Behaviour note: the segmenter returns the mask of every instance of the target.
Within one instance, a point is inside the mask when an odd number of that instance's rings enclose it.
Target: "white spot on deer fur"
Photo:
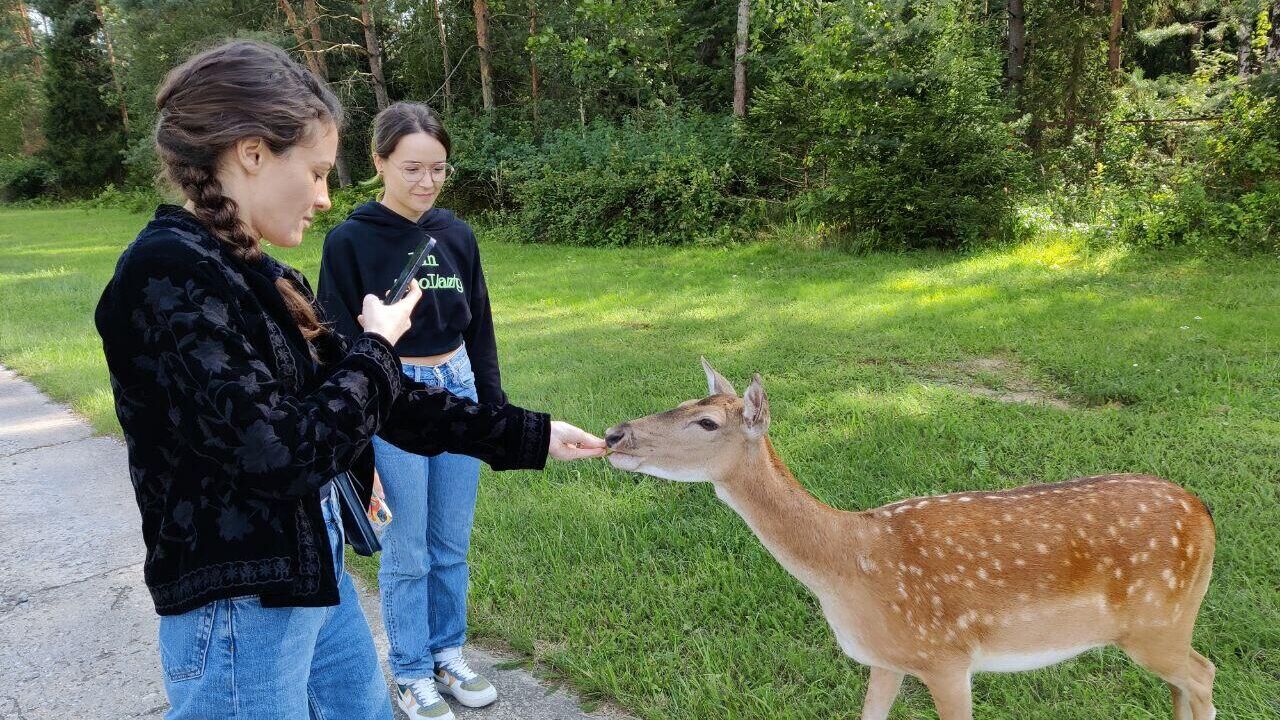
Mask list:
[[[1043,543],[1037,543],[1036,548],[1037,552],[1041,554],[1048,554],[1048,547]]]
[[[1112,525],[1107,526],[1107,531],[1108,535],[1114,537],[1118,534],[1115,526]]]
[[[1183,524],[1181,520],[1176,520],[1175,523],[1175,527],[1178,531],[1183,529]]]
[[[988,580],[988,575],[985,569],[980,567],[977,572],[978,577],[983,580]]]
[[[971,502],[972,498],[968,496],[963,496],[959,498],[958,499],[959,502]]]
[[[1175,548],[1179,546],[1179,538],[1176,536],[1171,536],[1170,541],[1171,546]]]
[[[1191,509],[1190,505],[1184,500],[1179,500],[1178,502],[1181,506],[1184,512],[1190,513]]]
[[[1157,545],[1157,541],[1155,538],[1151,538],[1148,543],[1149,548],[1154,549],[1156,549]]]
[[[1025,567],[1026,563],[1025,559],[1020,558],[1016,558],[1013,563],[1019,567]]]
[[[1122,577],[1122,571],[1120,567],[1116,567],[1114,571],[1114,575],[1116,579],[1121,579]]]
[[[915,507],[916,509],[922,508],[929,504],[929,500],[923,500],[916,504]]]
[[[1139,503],[1137,506],[1139,512],[1144,513],[1148,512],[1148,506],[1144,503]]]
[[[1090,513],[1085,513],[1083,516],[1084,520],[1090,522],[1094,521],[1094,516]]]

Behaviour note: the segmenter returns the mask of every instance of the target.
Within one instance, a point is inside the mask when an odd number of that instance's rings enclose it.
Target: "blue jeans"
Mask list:
[[[395,677],[402,680],[432,677],[435,663],[457,656],[466,638],[466,606],[469,578],[467,559],[476,502],[480,462],[472,457],[450,454],[426,457],[408,453],[375,436],[375,462],[393,519],[384,530],[379,578],[384,620],[389,643],[389,664]],[[439,366],[403,365],[404,374],[426,384],[443,388],[459,396],[476,400],[475,379],[464,347]]]
[[[380,670],[372,636],[350,576],[343,570],[343,540],[337,495],[331,492],[321,503],[339,577],[340,604],[333,607],[263,608],[257,596],[219,600],[183,614],[160,617],[159,643],[167,693],[171,708],[165,720],[212,720],[220,718],[275,720],[391,720],[392,714],[387,686]]]

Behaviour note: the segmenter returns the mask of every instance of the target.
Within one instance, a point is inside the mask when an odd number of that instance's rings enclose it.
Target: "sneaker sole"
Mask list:
[[[396,704],[409,719],[414,720],[418,720],[423,717],[416,714],[418,707],[417,703],[408,704],[401,701],[400,697],[396,697]],[[433,719],[430,720],[456,720],[456,716],[451,712]]]
[[[447,694],[466,707],[475,708],[486,707],[497,700],[497,689],[491,685],[487,692],[475,693],[469,693],[465,691],[459,692],[447,684],[436,681],[436,688],[442,695]]]

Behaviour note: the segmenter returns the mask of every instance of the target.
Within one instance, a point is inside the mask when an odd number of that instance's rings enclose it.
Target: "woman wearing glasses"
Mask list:
[[[483,403],[504,404],[489,300],[476,239],[472,229],[447,209],[433,207],[452,169],[448,162],[450,138],[434,112],[424,104],[398,102],[379,113],[374,122],[373,159],[385,189],[379,199],[363,204],[325,237],[317,300],[340,335],[358,335],[361,298],[370,293],[380,296],[391,285],[426,232],[438,242],[417,273],[417,283],[425,295],[411,315],[411,327],[394,346],[407,377]],[[466,638],[467,558],[478,486],[479,460],[464,455],[444,454],[428,457],[409,453],[375,436],[373,443],[376,466],[393,519],[384,533],[379,581],[397,702],[410,718],[454,718],[441,692],[472,708],[487,705],[496,699],[496,688],[469,667],[460,650]]]

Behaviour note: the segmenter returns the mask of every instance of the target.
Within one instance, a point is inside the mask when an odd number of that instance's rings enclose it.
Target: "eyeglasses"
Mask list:
[[[447,181],[455,171],[454,167],[448,163],[443,163],[427,166],[417,163],[406,163],[398,167],[400,175],[407,183],[416,184],[420,182],[429,174],[434,184],[441,184]]]

